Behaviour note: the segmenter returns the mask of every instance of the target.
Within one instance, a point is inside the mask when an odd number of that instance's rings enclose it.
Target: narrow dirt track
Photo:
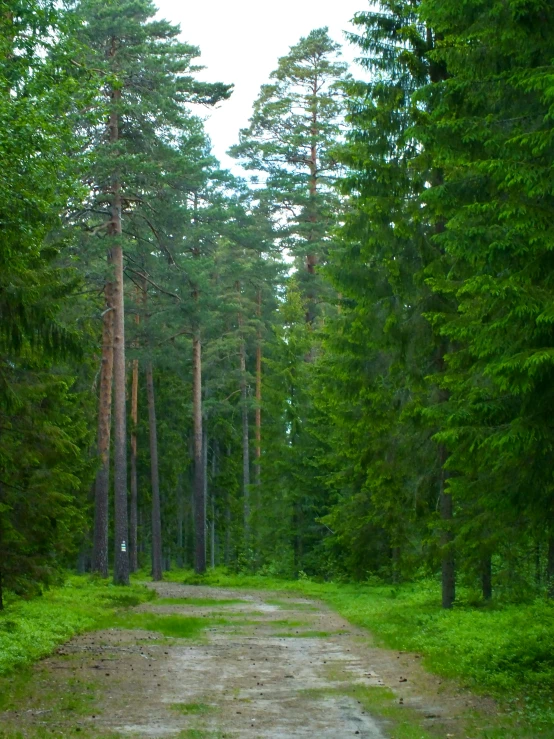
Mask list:
[[[463,716],[476,701],[468,694],[458,692],[422,670],[416,657],[374,648],[367,633],[356,628],[323,605],[297,596],[277,593],[217,589],[161,583],[154,586],[160,598],[189,599],[194,602],[161,606],[154,601],[137,609],[163,615],[194,616],[206,619],[207,627],[198,639],[160,638],[159,633],[114,629],[88,634],[73,640],[55,655],[41,663],[37,689],[46,684],[55,692],[95,690],[95,702],[75,715],[41,710],[39,704],[18,712],[0,715],[0,726],[16,728],[25,736],[41,735],[41,730],[65,737],[79,731],[83,736],[162,737],[238,737],[246,739],[283,739],[289,737],[387,739],[395,736],[390,722],[371,716],[359,694],[388,686],[396,692],[395,702],[407,711],[415,708],[416,724],[422,728],[422,736],[465,737]]]

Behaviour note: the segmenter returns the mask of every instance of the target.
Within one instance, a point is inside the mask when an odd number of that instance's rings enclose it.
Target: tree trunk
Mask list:
[[[111,253],[114,270],[113,296],[114,316],[114,504],[114,545],[115,549],[114,566],[114,583],[120,585],[129,585],[128,526],[127,481],[126,397],[125,330],[124,299],[124,274],[122,235],[122,201],[120,183],[116,173],[112,185],[113,200],[111,208],[111,220],[109,232],[114,242]],[[119,112],[117,108],[121,99],[121,90],[112,90],[112,110],[110,114],[110,141],[115,144],[119,139]]]
[[[231,549],[231,505],[229,489],[227,489],[225,496],[225,533],[224,556],[224,562],[227,567],[230,563]],[[231,457],[232,453],[231,445],[227,447],[227,457]]]
[[[550,535],[548,543],[547,564],[547,572],[548,592],[549,598],[554,599],[554,535]]]
[[[152,490],[152,577],[154,581],[161,581],[163,577],[162,544],[161,515],[158,454],[157,428],[152,362],[148,362],[146,375],[147,383],[148,410],[149,422],[151,476]]]
[[[400,547],[394,546],[391,551],[392,571],[392,578],[393,584],[399,584],[401,579],[400,574]]]
[[[483,558],[481,565],[481,580],[483,588],[483,598],[486,600],[492,600],[492,557],[490,554],[486,554]]]
[[[101,466],[97,473],[95,484],[94,530],[92,564],[92,572],[99,574],[104,578],[108,578],[109,504],[110,447],[111,430],[114,333],[113,285],[109,281],[105,286],[106,309],[103,318],[102,353],[100,376],[99,408],[98,417],[97,452],[101,461]]]
[[[483,598],[487,601],[491,601],[493,593],[492,582],[492,556],[488,554],[484,556],[482,563],[482,590]]]
[[[132,373],[131,414],[132,425],[131,438],[131,487],[130,510],[129,552],[130,562],[130,571],[135,573],[138,569],[138,493],[137,470],[137,439],[138,405],[139,364],[138,360],[134,360]]]
[[[311,130],[311,145],[309,165],[310,172],[309,181],[309,217],[312,227],[308,237],[309,245],[309,251],[306,258],[306,266],[309,277],[308,300],[306,315],[306,321],[311,327],[315,320],[315,288],[314,281],[318,260],[317,255],[313,250],[315,238],[315,226],[317,222],[317,215],[316,211],[318,182],[318,141],[319,131],[318,108],[318,94],[319,82],[317,74],[313,81],[313,95],[314,105],[312,113]],[[312,358],[311,352],[309,356],[310,362]]]
[[[182,475],[179,475],[177,486],[177,555],[176,560],[178,568],[182,568],[184,563],[183,551],[184,547],[183,531],[184,523],[184,501],[182,479]]]
[[[203,436],[203,502],[204,506],[205,534],[205,559],[207,563],[208,533],[208,520],[207,516],[209,491],[208,486],[209,481],[208,476],[208,462],[209,442],[207,432],[204,425]]]
[[[230,564],[231,548],[231,515],[230,496],[229,492],[226,493],[225,510],[225,535],[224,558],[224,562],[227,567]]]
[[[255,423],[255,438],[256,442],[255,455],[255,482],[257,490],[257,505],[259,505],[259,501],[261,482],[261,444],[262,422],[262,411],[261,407],[262,401],[262,335],[261,328],[259,325],[257,333],[256,364],[256,400]],[[258,321],[261,321],[261,309],[262,293],[259,289],[257,299],[257,311]]]
[[[196,331],[193,338],[193,414],[194,436],[194,505],[195,527],[195,570],[198,575],[206,572],[206,523],[204,493],[203,429],[202,408],[202,350],[199,332]]]
[[[214,440],[212,454],[212,475],[211,498],[211,505],[210,516],[211,520],[210,525],[210,560],[211,568],[215,570],[216,562],[216,517],[215,494],[216,487],[215,482],[217,474],[217,468],[218,444],[216,440]]]
[[[537,586],[540,587],[542,584],[542,577],[541,544],[539,540],[535,546],[534,552],[535,554],[535,581]]]
[[[244,511],[244,523],[245,543],[248,548],[250,542],[250,520],[251,516],[250,503],[250,460],[249,437],[249,424],[248,401],[246,374],[246,359],[245,342],[241,339],[240,354],[241,388],[242,420],[242,438],[243,460],[243,489]]]
[[[440,512],[442,524],[441,544],[442,548],[442,606],[446,609],[451,609],[454,603],[456,594],[455,569],[455,562],[453,549],[452,545],[453,541],[452,524],[453,520],[453,503],[452,496],[446,490],[447,474],[444,468],[447,458],[447,451],[442,445],[439,450],[439,457],[441,462],[440,493]]]

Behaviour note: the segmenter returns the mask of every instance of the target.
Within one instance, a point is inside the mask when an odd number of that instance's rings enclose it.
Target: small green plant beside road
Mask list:
[[[0,615],[0,676],[15,668],[28,665],[49,654],[59,645],[67,641],[75,635],[91,629],[105,627],[115,623],[116,614],[120,609],[135,606],[154,598],[156,594],[139,584],[124,589],[113,586],[107,582],[83,577],[70,577],[64,586],[52,588],[41,596],[28,601],[22,600],[12,600]]]

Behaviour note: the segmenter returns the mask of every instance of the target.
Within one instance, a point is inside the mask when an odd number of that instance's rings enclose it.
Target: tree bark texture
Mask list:
[[[231,525],[232,521],[230,491],[227,489],[225,496],[225,529],[224,552],[224,563],[226,566],[230,564],[231,550]],[[227,446],[227,457],[231,457],[232,453],[231,446]]]
[[[548,594],[550,598],[554,599],[554,535],[550,535],[548,543],[547,562],[547,574],[548,590]]]
[[[183,550],[184,542],[183,534],[184,522],[184,499],[183,492],[182,475],[179,475],[176,494],[177,502],[177,538],[176,542],[177,546],[177,553],[176,560],[178,568],[182,568],[184,564]]]
[[[311,126],[311,147],[309,165],[310,172],[309,185],[309,220],[313,225],[314,229],[317,222],[316,206],[318,183],[318,144],[317,139],[319,132],[319,122],[317,97],[318,93],[319,82],[317,74],[313,82],[313,105]],[[313,325],[315,318],[315,286],[314,284],[316,269],[318,262],[317,254],[313,250],[313,243],[315,240],[315,234],[312,230],[309,235],[309,251],[306,258],[306,266],[309,277],[308,302],[306,314],[306,320],[309,325]]]
[[[210,502],[210,564],[212,569],[215,569],[216,563],[216,506],[215,493],[216,489],[215,482],[217,475],[218,453],[218,445],[217,440],[214,439],[212,453],[212,480]]]
[[[488,554],[484,556],[482,563],[482,590],[483,598],[488,601],[492,599],[493,594],[492,575],[492,556]]]
[[[97,473],[95,485],[94,528],[93,541],[92,572],[99,574],[104,578],[108,578],[109,504],[110,453],[112,405],[113,363],[114,333],[113,286],[109,281],[105,286],[105,291],[106,310],[103,317],[102,352],[100,375],[99,408],[98,417],[97,450],[100,460],[101,466]]]
[[[261,484],[261,452],[262,430],[262,410],[261,406],[262,402],[262,334],[260,326],[257,332],[256,363],[256,399],[255,422],[255,439],[256,443],[255,452],[255,483],[258,490],[258,497]],[[257,313],[258,321],[261,321],[261,309],[262,295],[260,289],[257,296]]]
[[[209,490],[208,463],[209,441],[205,425],[204,423],[203,428],[203,492],[204,516],[206,532],[205,533],[205,558],[207,564],[208,538],[208,533],[209,529],[207,513],[208,509]]]
[[[112,195],[111,218],[109,233],[114,243],[111,250],[111,254],[114,271],[113,294],[114,318],[114,550],[114,584],[129,585],[128,526],[126,409],[125,319],[124,308],[124,273],[122,235],[122,204],[121,187],[118,173],[115,172],[112,183]],[[112,110],[110,114],[110,141],[115,144],[119,139],[119,113],[117,108],[121,98],[121,90],[112,90]]]
[[[453,519],[453,500],[451,495],[446,491],[446,483],[448,478],[446,470],[444,468],[448,455],[446,449],[441,446],[439,450],[439,456],[441,464],[440,493],[440,511],[442,526],[441,542],[442,552],[442,606],[446,609],[452,609],[456,595],[455,566],[455,561],[452,543],[453,543],[452,523]]]
[[[250,539],[250,525],[251,521],[250,498],[250,463],[249,430],[248,395],[248,391],[246,379],[246,352],[244,340],[241,340],[240,353],[241,391],[242,419],[242,438],[243,460],[243,490],[244,512],[244,523],[245,541],[248,547]]]
[[[162,544],[161,511],[159,477],[157,426],[152,362],[148,362],[146,377],[147,383],[148,410],[149,422],[151,479],[152,489],[152,577],[154,581],[161,581],[163,577]]]
[[[202,347],[199,333],[195,332],[193,339],[193,414],[194,436],[194,506],[195,528],[195,572],[202,575],[206,570],[206,510],[204,498],[204,475],[203,442],[202,395]]]
[[[130,467],[131,479],[130,516],[129,547],[130,571],[135,573],[138,569],[138,491],[137,468],[138,449],[137,444],[138,402],[139,366],[138,360],[133,360],[132,377],[131,400],[131,419],[132,423],[131,440],[131,463]]]

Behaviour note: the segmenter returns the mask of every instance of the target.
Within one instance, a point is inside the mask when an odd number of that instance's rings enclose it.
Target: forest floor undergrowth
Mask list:
[[[0,735],[2,739],[79,736],[84,737],[148,737],[278,739],[307,736],[328,739],[357,736],[367,739],[430,739],[441,736],[456,739],[528,739],[539,735],[535,729],[502,712],[493,700],[477,696],[450,680],[431,674],[423,668],[421,655],[379,647],[367,631],[298,587],[309,590],[310,583],[255,591],[243,578],[243,586],[182,584],[183,573],[172,575],[181,582],[168,582],[125,590],[96,586],[96,600],[111,593],[110,609],[90,603],[89,617],[97,622],[33,666],[22,667],[0,678]],[[116,594],[121,599],[119,609],[113,610]],[[81,607],[91,597],[81,594]]]

